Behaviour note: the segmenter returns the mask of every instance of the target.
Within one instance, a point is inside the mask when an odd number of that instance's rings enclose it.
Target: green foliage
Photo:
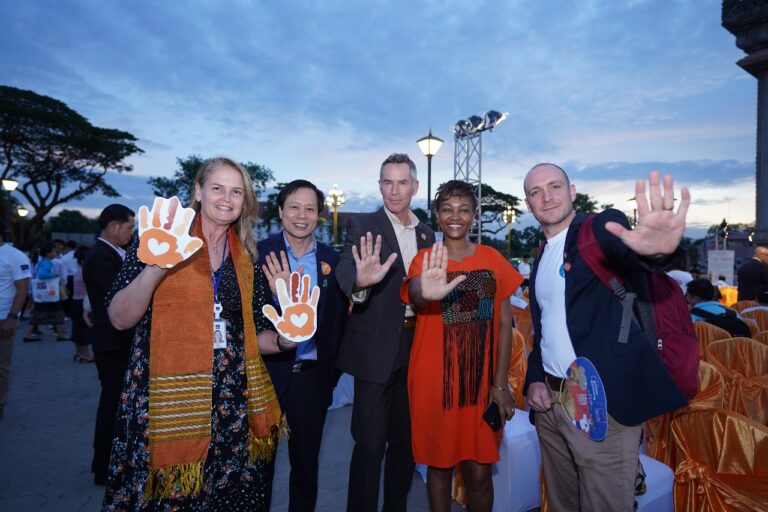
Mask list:
[[[580,213],[589,214],[595,213],[613,207],[613,205],[608,203],[599,204],[597,200],[591,197],[590,195],[577,192],[573,205],[575,211]]]
[[[196,174],[199,169],[206,159],[199,155],[191,155],[186,158],[177,158],[178,169],[174,173],[173,177],[153,177],[147,180],[153,188],[153,194],[167,198],[177,195],[183,204],[188,205],[190,200]],[[254,190],[258,196],[261,190],[265,189],[266,183],[274,179],[272,171],[264,166],[250,162],[244,163],[239,164],[244,167],[250,176],[254,186]]]
[[[518,257],[527,256],[535,256],[539,246],[545,239],[543,232],[538,226],[529,226],[521,231],[515,230],[512,231],[512,256]]]
[[[49,218],[46,224],[46,231],[68,233],[97,233],[99,229],[97,220],[87,217],[77,210],[65,210],[60,211],[58,215]]]
[[[268,228],[274,220],[278,225],[280,224],[279,211],[279,207],[277,199],[280,192],[288,183],[280,182],[275,185],[275,191],[267,195],[267,199],[260,221],[262,225]]]
[[[89,121],[61,101],[29,91],[0,85],[0,179],[14,179],[20,183],[15,192],[22,195],[35,213],[29,220],[31,243],[41,237],[43,219],[55,206],[85,197],[97,192],[109,197],[116,197],[120,194],[103,179],[108,171],[127,172],[133,168],[124,162],[127,157],[143,152],[135,143],[137,139],[129,133],[115,129],[100,128],[92,125]]]
[[[483,227],[482,232],[485,234],[495,234],[506,228],[506,223],[503,222],[502,214],[508,206],[512,206],[517,217],[523,213],[517,207],[520,201],[516,196],[498,191],[486,183],[481,185],[482,209],[482,219]]]

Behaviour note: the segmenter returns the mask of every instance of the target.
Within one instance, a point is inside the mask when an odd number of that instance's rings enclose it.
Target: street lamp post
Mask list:
[[[25,239],[24,233],[25,229],[25,217],[29,214],[29,210],[22,206],[17,209],[17,213],[19,217],[19,230],[18,228],[19,238],[18,243],[19,247],[23,247]]]
[[[516,219],[516,213],[514,209],[511,205],[507,205],[505,209],[502,213],[502,219],[507,225],[508,252],[508,258],[512,258],[512,244],[511,233],[512,225]]]
[[[18,181],[11,179],[1,179],[2,189],[6,192],[4,195],[4,212],[3,210],[4,217],[7,221],[9,231],[12,225],[11,206],[11,192],[15,190],[20,185]],[[2,233],[3,239],[8,241],[8,236],[6,233]]]
[[[338,184],[334,184],[332,188],[329,192],[326,198],[326,203],[333,211],[333,236],[334,244],[339,245],[338,230],[338,210],[345,202],[342,190],[338,188]]]
[[[430,221],[432,220],[431,205],[431,164],[432,158],[438,151],[443,144],[443,140],[432,135],[431,128],[428,135],[417,140],[417,143],[423,154],[427,157],[428,161],[427,178],[428,178],[427,189],[427,211]]]

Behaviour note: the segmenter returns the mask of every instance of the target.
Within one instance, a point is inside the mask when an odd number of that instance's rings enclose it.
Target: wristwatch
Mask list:
[[[21,311],[17,312],[18,313],[9,312],[6,318],[7,319],[13,319],[18,320],[21,316]]]

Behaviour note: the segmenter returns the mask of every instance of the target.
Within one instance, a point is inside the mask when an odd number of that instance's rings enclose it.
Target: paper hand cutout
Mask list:
[[[182,208],[178,198],[174,195],[170,200],[156,196],[151,211],[145,206],[139,207],[138,228],[140,241],[137,255],[140,260],[148,265],[155,265],[162,268],[170,268],[188,258],[204,245],[201,239],[189,235],[189,229],[195,214],[194,210],[190,208]]]
[[[317,306],[321,289],[317,286],[312,287],[310,298],[310,276],[306,274],[302,276],[297,272],[292,272],[290,278],[290,296],[284,279],[278,278],[275,282],[280,309],[283,313],[281,317],[271,304],[263,305],[262,311],[267,318],[273,323],[278,333],[284,338],[295,343],[306,341],[314,336],[317,326]]]

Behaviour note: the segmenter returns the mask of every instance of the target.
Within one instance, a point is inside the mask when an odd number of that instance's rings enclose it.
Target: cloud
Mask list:
[[[581,181],[611,181],[634,180],[646,177],[651,170],[657,170],[664,174],[671,174],[677,182],[692,187],[731,184],[738,183],[754,176],[755,168],[753,164],[731,160],[721,161],[702,160],[698,161],[665,162],[655,161],[631,163],[627,162],[613,162],[596,165],[587,165],[579,168],[572,174],[572,178]]]
[[[492,109],[510,112],[510,119],[484,138],[483,173],[494,187],[519,190],[519,177],[537,161],[570,162],[581,180],[600,190],[617,189],[657,164],[690,184],[730,185],[744,179],[754,157],[755,81],[734,63],[744,55],[720,24],[721,1],[632,0],[461,2],[457,0],[344,2],[340,0],[265,2],[243,0],[228,2],[87,2],[80,0],[37,0],[33,2],[4,2],[0,8],[0,55],[4,63],[1,82],[59,98],[98,126],[126,130],[138,137],[145,154],[131,158],[136,175],[171,175],[180,156],[225,154],[270,166],[280,182],[304,176],[326,189],[336,182],[348,191],[376,196],[377,165],[392,151],[405,151],[421,159],[414,141],[431,129],[447,143],[433,161],[435,184],[453,176],[451,129],[457,120]],[[423,180],[420,200],[427,198]]]

